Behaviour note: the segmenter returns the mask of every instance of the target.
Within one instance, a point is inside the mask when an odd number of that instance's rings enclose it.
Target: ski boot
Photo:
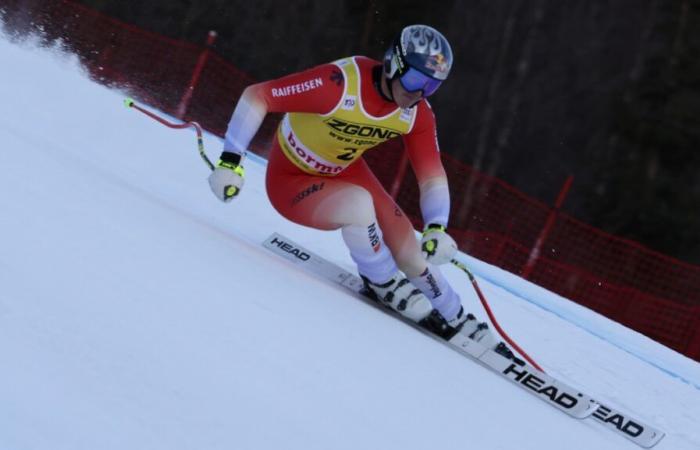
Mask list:
[[[444,318],[437,310],[433,310],[429,316],[420,324],[437,335],[448,341],[457,334],[459,333],[477,342],[487,348],[491,349],[500,355],[508,359],[521,366],[525,366],[525,362],[514,354],[505,343],[498,341],[485,322],[478,322],[475,316],[470,313],[465,313],[464,308],[460,306],[460,310],[456,317],[449,321]]]
[[[420,322],[430,315],[433,309],[431,303],[420,290],[414,287],[408,279],[399,272],[396,272],[396,274],[386,282],[379,284],[374,283],[364,276],[360,275],[365,284],[365,294],[369,297],[396,311],[403,316],[415,322]]]

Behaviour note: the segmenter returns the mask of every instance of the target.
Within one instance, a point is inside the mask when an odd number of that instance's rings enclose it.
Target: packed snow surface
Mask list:
[[[264,191],[265,161],[248,158],[245,190],[232,204],[219,203],[206,183],[208,169],[199,158],[193,132],[172,130],[123,105],[124,95],[91,82],[71,55],[0,37],[0,143],[0,450],[155,449],[388,449],[619,450],[639,448],[591,419],[574,420],[503,379],[328,283],[305,272],[259,246],[272,232],[279,232],[349,270],[354,269],[338,232],[319,232],[290,223],[273,211]],[[700,446],[700,365],[631,330],[498,269],[465,256],[502,325],[550,374],[667,432],[659,450],[697,450]],[[473,313],[486,317],[466,276],[451,266],[444,271]],[[217,157],[222,144],[216,136],[207,135],[204,142],[212,159]]]

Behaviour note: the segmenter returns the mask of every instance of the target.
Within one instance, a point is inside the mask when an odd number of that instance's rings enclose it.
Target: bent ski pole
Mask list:
[[[499,333],[513,349],[523,356],[525,360],[538,370],[544,373],[545,372],[537,363],[514,342],[500,326],[495,317],[472,272],[468,269],[466,265],[455,259],[451,259],[451,263],[467,274],[489,318]]]
[[[209,168],[212,172],[215,168],[214,164],[210,161],[205,152],[203,143],[202,130],[201,126],[196,122],[185,122],[181,124],[177,124],[170,122],[154,113],[136,104],[134,100],[130,98],[126,98],[124,101],[125,106],[131,108],[135,109],[168,127],[176,129],[184,129],[190,127],[194,127],[196,132],[197,138],[198,150],[200,155]]]

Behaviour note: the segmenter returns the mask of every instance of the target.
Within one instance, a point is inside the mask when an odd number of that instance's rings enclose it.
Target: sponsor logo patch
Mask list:
[[[273,97],[281,97],[298,94],[323,86],[323,80],[320,78],[314,78],[316,79],[307,80],[300,83],[295,84],[281,87],[282,88],[272,88],[271,91]]]
[[[412,109],[413,108],[405,108],[401,110],[401,111],[399,119],[404,122],[409,123],[410,123],[413,116]]]
[[[515,364],[510,364],[502,373],[538,394],[546,397],[551,401],[566,409],[570,409],[578,404],[578,399],[564,392],[560,392],[556,386],[547,384],[546,381],[529,372],[526,368],[521,368]]]
[[[379,252],[381,248],[381,241],[380,241],[375,222],[368,227],[368,236],[371,244],[375,253]]]
[[[442,53],[438,53],[438,54],[430,56],[425,63],[425,67],[434,71],[442,74],[446,74],[448,69],[447,61]]]
[[[344,77],[342,72],[338,70],[334,69],[329,77],[332,83],[333,81],[337,86],[341,86],[344,81]]]
[[[353,110],[355,107],[357,101],[357,97],[353,95],[347,95],[344,99],[342,104],[341,109],[346,110]]]
[[[342,171],[344,167],[339,165],[330,163],[317,155],[303,144],[298,138],[292,130],[287,115],[282,121],[280,141],[282,149],[292,162],[306,171],[310,171],[322,175],[334,175]]]
[[[326,182],[322,182],[319,184],[314,183],[310,186],[304,190],[298,193],[292,200],[292,205],[296,205],[298,203],[311,195],[320,191],[324,188]]]
[[[595,418],[603,422],[612,424],[619,430],[631,437],[636,437],[640,435],[644,432],[644,427],[625,417],[618,413],[610,414],[613,412],[609,409],[601,404],[594,414]]]
[[[443,294],[442,293],[438,285],[437,281],[434,277],[432,273],[429,272],[429,269],[425,269],[427,270],[420,276],[426,276],[427,274],[426,280],[433,295],[433,298],[436,298]]]
[[[309,260],[311,256],[307,253],[300,249],[282,240],[275,237],[271,242],[271,244],[275,245],[283,251],[290,254],[303,261]]]
[[[332,117],[324,121],[326,125],[340,134],[345,136],[369,138],[380,140],[386,140],[400,136],[400,133],[394,130],[387,128],[372,125],[355,123]]]

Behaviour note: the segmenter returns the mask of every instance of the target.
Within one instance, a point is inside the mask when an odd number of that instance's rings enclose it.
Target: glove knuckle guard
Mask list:
[[[240,193],[244,180],[240,173],[226,167],[217,167],[208,177],[209,184],[212,191],[216,197],[225,202],[229,202]]]

